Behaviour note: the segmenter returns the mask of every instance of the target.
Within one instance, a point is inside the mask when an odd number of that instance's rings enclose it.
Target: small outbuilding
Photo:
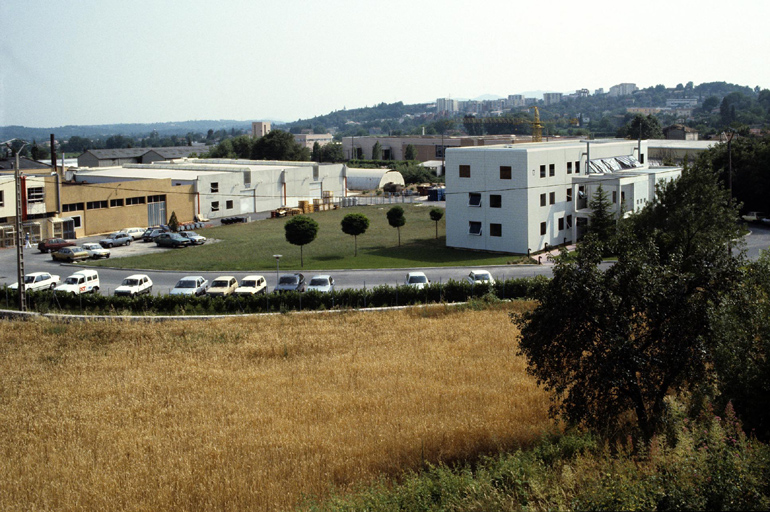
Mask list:
[[[356,191],[381,189],[387,184],[391,183],[405,187],[405,182],[403,176],[399,171],[388,169],[347,168],[347,189]]]

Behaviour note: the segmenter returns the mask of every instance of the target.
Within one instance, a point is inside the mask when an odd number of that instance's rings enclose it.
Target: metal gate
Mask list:
[[[165,225],[167,220],[166,213],[166,205],[165,196],[162,196],[165,198],[161,201],[153,202],[148,202],[147,206],[148,210],[148,226],[156,226]]]

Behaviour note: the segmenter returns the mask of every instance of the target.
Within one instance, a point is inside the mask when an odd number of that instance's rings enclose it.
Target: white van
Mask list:
[[[63,283],[54,289],[55,292],[66,293],[70,293],[74,295],[85,293],[97,293],[100,287],[100,283],[98,273],[93,270],[81,270],[66,278]]]
[[[143,235],[147,228],[133,227],[122,229],[118,232],[129,234],[133,240],[141,239]]]

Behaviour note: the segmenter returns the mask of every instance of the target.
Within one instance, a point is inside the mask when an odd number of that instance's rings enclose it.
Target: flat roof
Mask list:
[[[648,149],[658,148],[663,149],[680,149],[705,150],[710,148],[721,142],[717,140],[700,140],[696,141],[665,139],[652,139],[648,141]]]
[[[447,148],[447,152],[472,151],[497,150],[545,150],[565,148],[585,148],[587,143],[594,145],[631,145],[636,146],[637,141],[629,139],[610,139],[578,140],[573,139],[569,140],[563,140],[540,142],[530,142],[514,144],[506,144],[479,146],[473,146],[455,147]]]
[[[88,176],[129,179],[164,179],[187,180],[195,180],[201,176],[222,174],[227,171],[218,172],[199,170],[175,170],[147,165],[149,166],[129,167],[83,168],[76,171],[76,177],[81,178],[87,178]]]

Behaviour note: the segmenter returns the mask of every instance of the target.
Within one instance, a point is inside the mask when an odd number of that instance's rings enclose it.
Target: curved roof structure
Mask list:
[[[380,189],[385,185],[389,183],[393,183],[405,186],[404,179],[400,172],[389,169],[373,169],[347,168],[347,188],[350,190],[373,190]]]

